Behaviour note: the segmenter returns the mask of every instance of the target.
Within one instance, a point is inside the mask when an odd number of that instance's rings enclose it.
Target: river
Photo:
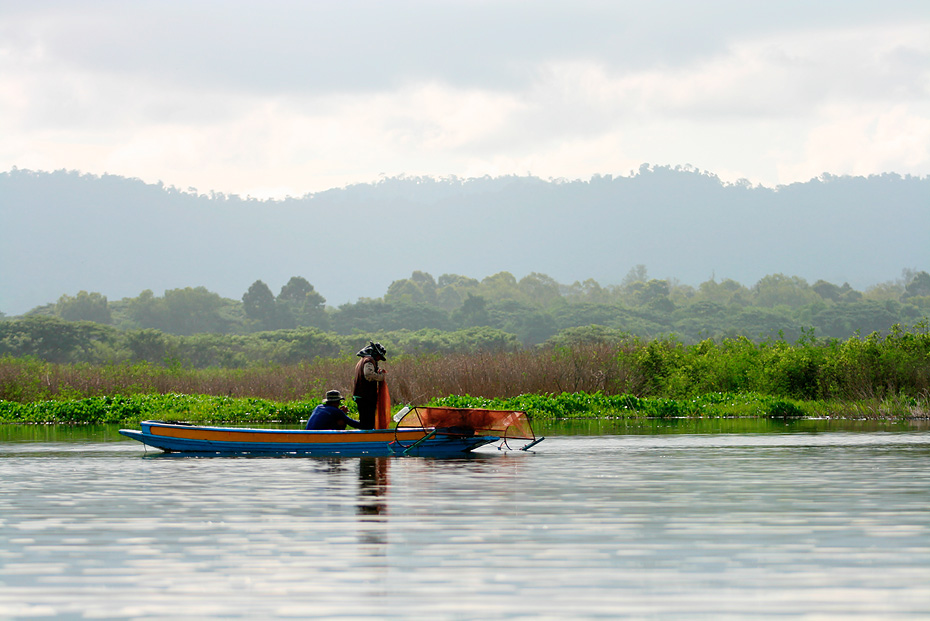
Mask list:
[[[637,428],[609,423],[552,426],[535,452],[505,452],[489,446],[469,458],[190,458],[166,456],[116,435],[115,428],[0,427],[0,619],[441,619],[930,619],[930,434],[925,425],[777,426],[751,433],[664,423]]]

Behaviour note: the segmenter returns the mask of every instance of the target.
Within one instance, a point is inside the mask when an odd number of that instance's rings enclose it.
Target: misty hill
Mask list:
[[[82,290],[99,292],[112,299],[199,285],[236,300],[259,278],[276,290],[295,274],[303,275],[332,305],[382,295],[390,283],[418,270],[482,277],[506,270],[520,277],[538,271],[566,284],[591,278],[603,285],[618,284],[634,265],[645,265],[653,276],[695,285],[712,278],[729,278],[750,286],[766,274],[781,273],[866,288],[900,273],[903,268],[927,269],[930,264],[930,179],[887,174],[865,178],[825,176],[807,182],[772,188],[722,183],[716,176],[694,169],[644,166],[628,177],[597,176],[587,181],[543,180],[531,177],[463,179],[391,178],[281,201],[264,201],[212,193],[208,195],[116,176],[18,170],[0,174],[0,311],[12,316]]]

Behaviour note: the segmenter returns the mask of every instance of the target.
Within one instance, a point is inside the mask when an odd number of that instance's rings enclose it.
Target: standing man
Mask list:
[[[382,389],[386,390],[384,370],[379,368],[379,362],[385,360],[386,350],[380,343],[375,343],[370,341],[368,345],[358,352],[357,356],[361,358],[355,368],[355,379],[353,397],[358,408],[360,429],[374,429],[376,411],[378,407],[380,393]]]

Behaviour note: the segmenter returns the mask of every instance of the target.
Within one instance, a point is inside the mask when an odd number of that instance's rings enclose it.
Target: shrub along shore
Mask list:
[[[897,419],[926,418],[928,410],[924,405],[909,401],[806,402],[755,394],[711,393],[687,400],[660,398],[641,398],[630,395],[605,395],[601,393],[564,393],[556,395],[520,395],[515,397],[492,399],[467,396],[452,396],[430,400],[429,405],[523,410],[534,420],[672,418],[811,418]],[[134,424],[147,419],[205,424],[270,424],[297,425],[306,420],[319,400],[280,403],[266,399],[221,397],[206,395],[165,394],[95,397],[67,400],[50,400],[27,403],[0,401],[0,424]]]
[[[511,351],[395,356],[385,366],[394,404],[437,404],[524,410],[536,419],[636,417],[801,416],[864,418],[925,418],[930,416],[930,331],[925,323],[911,328],[896,327],[887,335],[874,334],[842,341],[817,339],[807,334],[794,344],[781,340],[756,343],[742,337],[685,345],[673,339],[583,338],[558,346]],[[89,364],[59,364],[24,358],[0,357],[0,422],[57,423],[134,422],[148,418],[202,422],[294,423],[307,416],[329,388],[349,392],[355,358],[345,355],[292,365],[197,369],[175,365],[164,366],[149,363]]]

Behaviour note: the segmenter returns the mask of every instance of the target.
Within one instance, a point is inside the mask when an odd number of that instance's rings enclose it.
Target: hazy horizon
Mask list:
[[[693,287],[711,279],[732,279],[749,288],[766,275],[779,274],[854,286],[857,290],[899,279],[903,269],[927,270],[930,263],[930,178],[886,174],[867,178],[831,176],[775,189],[725,183],[708,172],[652,166],[633,175],[557,182],[521,176],[470,179],[390,178],[285,201],[256,201],[241,197],[198,195],[125,177],[21,170],[0,175],[0,310],[13,316],[83,290],[99,292],[112,300],[136,296],[146,288],[161,296],[165,290],[200,286],[237,300],[255,280],[262,280],[275,292],[293,276],[304,276],[332,305],[383,296],[390,284],[418,270],[434,275],[455,274],[478,279],[507,271],[518,279],[536,271],[566,285],[591,279],[603,286],[618,285],[635,266],[644,264],[651,278],[671,278]]]

